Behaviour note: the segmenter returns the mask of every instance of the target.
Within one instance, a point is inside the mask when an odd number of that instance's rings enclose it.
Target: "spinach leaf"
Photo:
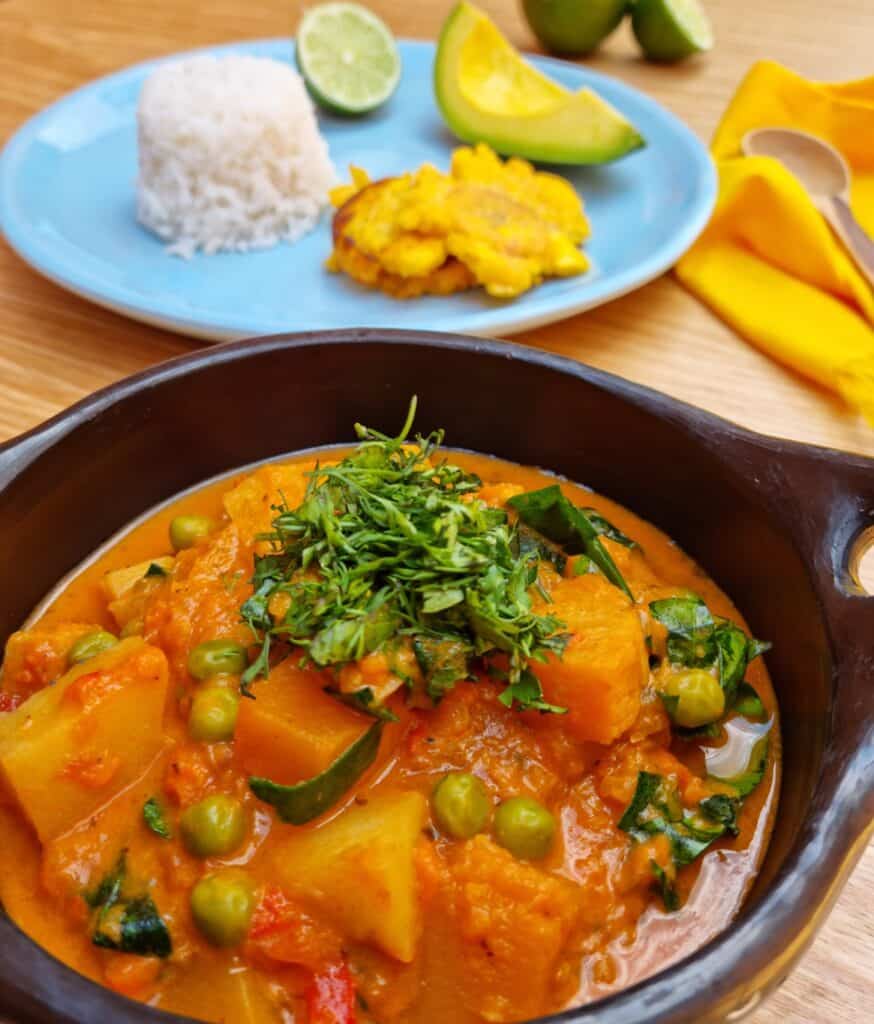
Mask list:
[[[112,907],[118,900],[121,892],[121,887],[126,875],[126,865],[127,849],[122,849],[113,868],[101,881],[96,889],[90,893],[85,893],[84,897],[89,906],[95,909]]]
[[[539,490],[518,495],[509,499],[508,505],[516,511],[523,522],[563,548],[569,554],[586,554],[609,580],[631,598],[632,594],[625,580],[599,538],[599,532],[584,510],[576,506],[563,494],[559,485],[555,484]]]
[[[398,718],[391,709],[377,701],[373,690],[366,686],[354,691],[345,693],[329,688],[324,691],[341,702],[349,706],[362,711],[384,722],[397,722]]]
[[[662,776],[642,771],[638,775],[637,786],[631,802],[618,823],[619,829],[628,832],[632,832],[640,828],[643,815],[654,804],[663,784]]]
[[[292,786],[282,785],[262,777],[250,777],[249,786],[256,797],[274,807],[282,821],[295,825],[302,825],[318,817],[333,806],[354,784],[374,761],[378,751],[383,725],[383,721],[377,720],[369,729],[320,774]]]
[[[730,708],[734,702],[747,667],[751,661],[771,646],[747,636],[737,625],[728,620],[713,616],[705,603],[699,597],[676,597],[653,602],[649,605],[652,616],[668,630],[667,653],[672,664],[693,668],[706,668],[718,664],[720,684],[725,694],[725,707]]]
[[[664,869],[654,860],[650,860],[650,866],[651,870],[656,880],[663,902],[666,911],[670,912],[674,912],[679,909],[679,898],[675,888]]]
[[[166,839],[171,839],[171,832],[165,818],[163,810],[157,798],[153,797],[145,802],[142,811],[145,824],[151,831],[160,837]]]
[[[498,697],[499,701],[507,707],[511,707],[515,704],[521,710],[536,710],[544,713],[563,714],[567,713],[567,708],[550,704],[544,701],[542,687],[536,675],[529,669],[525,669],[517,682],[509,684]]]
[[[673,597],[649,603],[650,611],[653,617],[667,629],[669,633],[687,637],[713,626],[715,621],[705,602],[697,597]]]
[[[152,899],[147,893],[128,899],[122,895],[127,882],[126,850],[122,850],[115,865],[92,894],[86,894],[86,900],[95,912],[92,942],[97,946],[143,956],[154,956],[165,958],[172,952],[172,943],[169,932]]]
[[[563,574],[567,563],[567,558],[558,546],[530,527],[521,522],[517,526],[511,545],[517,557],[524,559],[537,559],[551,563],[559,574]]]
[[[737,820],[740,807],[740,800],[726,795],[718,794],[702,800],[699,805],[702,812],[711,819],[723,826],[726,832],[734,837],[740,834]]]
[[[662,776],[641,770],[632,800],[618,823],[620,829],[629,833],[636,842],[643,842],[654,836],[665,835],[670,843],[672,859],[676,867],[682,867],[692,863],[717,839],[726,832],[722,823],[714,823],[684,809],[675,788]]]
[[[630,538],[594,509],[589,507],[581,509],[586,515],[598,534],[606,537],[630,549],[639,548],[639,544]]]
[[[124,905],[120,926],[120,938],[114,938],[99,928],[93,933],[92,940],[95,946],[143,956],[168,957],[172,951],[172,944],[169,933],[150,895],[143,895]]]
[[[750,718],[762,718],[766,716],[766,711],[763,703],[756,690],[747,681],[739,683],[734,709],[738,713]]]

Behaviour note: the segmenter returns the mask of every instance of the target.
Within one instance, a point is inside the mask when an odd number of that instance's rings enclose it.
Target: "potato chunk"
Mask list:
[[[272,858],[274,876],[283,888],[323,913],[344,935],[356,941],[370,942],[402,962],[409,963],[413,959],[421,928],[421,913],[414,860],[415,848],[427,818],[426,799],[418,792],[397,792],[376,795],[362,805],[354,805],[323,826],[312,831],[293,833],[278,848]]]
[[[103,587],[110,601],[116,601],[126,594],[141,580],[145,578],[153,565],[167,574],[172,571],[175,559],[171,556],[162,556],[120,569],[106,573],[103,579]]]
[[[372,720],[344,705],[323,691],[325,680],[316,672],[302,670],[287,659],[272,670],[268,679],[253,684],[254,700],[241,700],[235,732],[236,756],[248,774],[264,777],[284,785],[290,785],[318,774],[365,732]]]
[[[571,638],[561,658],[550,655],[547,664],[532,662],[531,667],[540,680],[547,701],[570,709],[563,723],[578,740],[610,744],[632,726],[640,710],[641,695],[648,677],[648,662],[643,631],[638,612],[621,591],[599,575],[591,574],[558,581],[551,592],[552,603],[546,609],[564,622]]]
[[[62,834],[89,816],[142,774],[164,743],[162,722],[167,683],[167,662],[162,652],[134,637],[68,671],[55,686],[39,691],[14,712],[0,717],[0,778],[10,790],[43,842]]]
[[[558,983],[563,954],[579,918],[583,892],[570,881],[549,874],[528,863],[521,862],[483,835],[465,843],[450,869],[454,890],[452,906],[459,933],[465,969],[462,984],[464,1003],[491,1022],[517,1021],[541,1015],[551,1003],[557,1010],[563,996]]]

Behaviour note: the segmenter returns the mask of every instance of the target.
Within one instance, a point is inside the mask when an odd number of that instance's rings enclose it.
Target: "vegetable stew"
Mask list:
[[[731,923],[766,851],[779,785],[780,738],[776,703],[757,640],[724,593],[661,532],[608,499],[534,469],[441,448],[442,435],[411,436],[413,410],[398,438],[358,426],[359,444],[242,471],[185,495],[130,528],[68,582],[34,621],[8,639],[0,684],[0,894],[10,916],[41,945],[81,973],[132,998],[207,1021],[409,1024],[520,1021],[600,998],[675,962]]]

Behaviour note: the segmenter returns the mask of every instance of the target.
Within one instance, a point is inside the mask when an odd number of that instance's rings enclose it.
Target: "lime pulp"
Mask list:
[[[380,106],[392,95],[400,78],[401,64],[395,40],[386,25],[370,11],[357,3],[333,2],[311,8],[304,15],[299,25],[296,46],[297,65],[311,94],[319,104],[334,112],[350,115],[363,114]]]
[[[646,57],[658,61],[677,61],[712,48],[714,40],[711,23],[698,0],[637,0],[632,9],[632,26],[634,34]]]

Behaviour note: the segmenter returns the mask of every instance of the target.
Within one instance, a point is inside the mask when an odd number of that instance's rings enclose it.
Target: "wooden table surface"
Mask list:
[[[519,338],[640,381],[761,431],[874,455],[874,431],[831,398],[745,344],[669,278],[665,277],[637,292],[586,314]],[[0,0],[0,145],[28,117],[75,86],[133,62],[204,44],[290,34],[302,5],[292,0],[23,0]],[[809,77],[834,80],[874,74],[874,1],[860,0],[708,0],[718,45],[710,56],[673,69],[648,65],[638,58],[629,34],[624,28],[589,63],[644,90],[683,118],[705,140],[741,77],[755,58],[776,58]],[[63,292],[23,265],[0,239],[0,440],[30,427],[93,390],[134,371],[196,348],[193,341],[123,319]],[[840,1024],[874,1020],[874,846],[863,859],[811,951],[784,987],[749,1018],[754,1024]],[[453,0],[371,0],[398,35],[433,39]],[[518,46],[535,48],[514,0],[483,0],[483,4]]]

